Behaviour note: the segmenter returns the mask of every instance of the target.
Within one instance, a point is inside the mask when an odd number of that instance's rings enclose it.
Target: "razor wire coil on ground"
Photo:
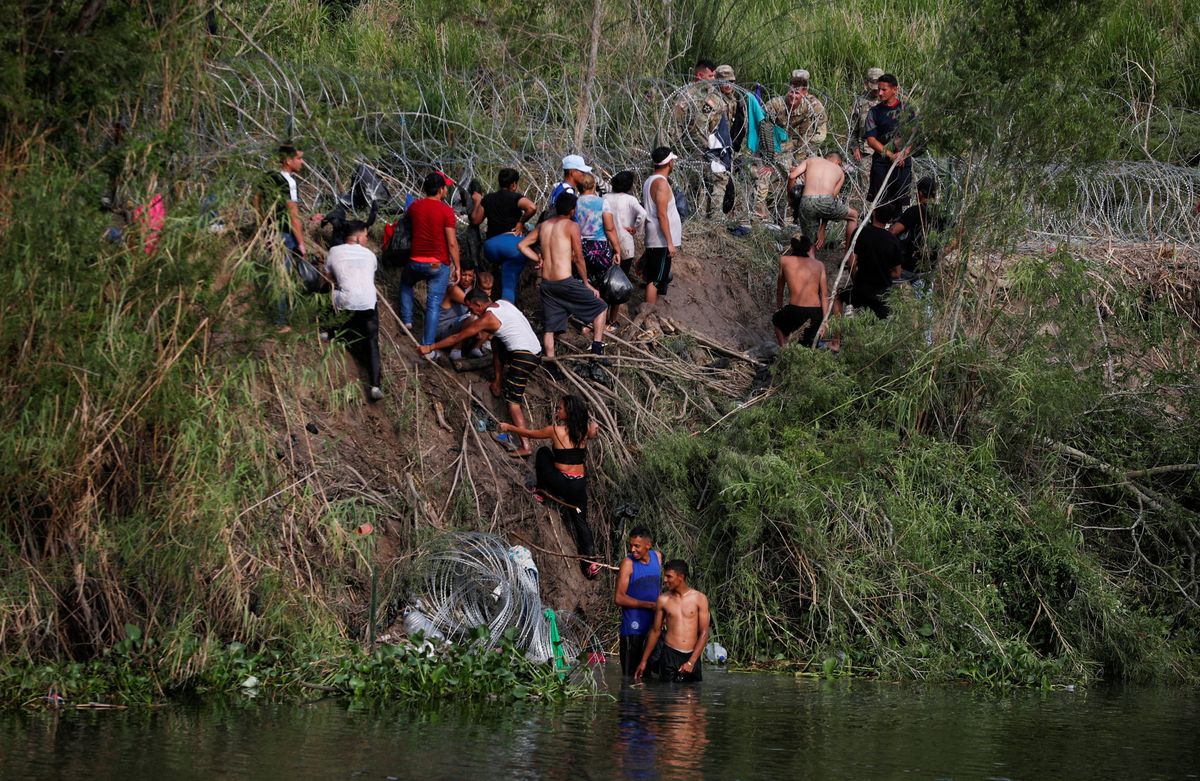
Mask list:
[[[524,548],[512,546],[497,536],[480,532],[459,532],[441,536],[424,546],[421,554],[405,574],[409,610],[418,610],[430,626],[447,639],[456,642],[471,642],[475,631],[483,627],[481,643],[493,647],[499,644],[506,633],[513,629],[515,646],[524,650],[532,661],[546,661],[554,657],[544,605],[539,593],[536,569]],[[572,613],[560,613],[557,618],[563,653],[568,664],[573,664],[583,653],[600,648],[595,633],[582,618]]]

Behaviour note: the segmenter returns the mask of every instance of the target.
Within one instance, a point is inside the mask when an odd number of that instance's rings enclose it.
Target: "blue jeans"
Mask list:
[[[282,231],[279,236],[288,252],[285,256],[284,271],[288,277],[293,270],[293,257],[299,257],[298,244],[293,234],[289,231]],[[286,324],[290,310],[290,304],[286,290],[279,290],[277,294],[276,309],[276,326],[282,326]]]
[[[498,297],[515,304],[518,285],[527,260],[517,247],[522,238],[510,233],[504,233],[487,240],[483,245],[484,254],[486,259],[500,268],[499,293]]]
[[[448,287],[451,274],[451,265],[443,263],[437,264],[409,261],[401,273],[400,304],[400,316],[402,321],[411,327],[413,320],[414,286],[418,280],[425,280],[427,288],[423,336],[420,343],[425,346],[435,343],[441,305]]]

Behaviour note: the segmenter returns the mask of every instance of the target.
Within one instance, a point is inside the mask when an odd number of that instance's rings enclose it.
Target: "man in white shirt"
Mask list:
[[[529,377],[541,363],[541,344],[525,316],[516,306],[504,299],[493,302],[485,291],[477,286],[466,295],[466,306],[475,319],[463,327],[460,331],[430,345],[420,345],[419,350],[424,356],[435,350],[452,348],[478,335],[491,334],[501,347],[493,349],[495,375],[490,387],[494,396],[502,396],[507,403],[510,420],[517,428],[526,428],[526,421],[522,406]],[[528,441],[521,437],[519,449],[512,454],[521,457],[531,455]]]
[[[376,256],[367,246],[368,228],[366,222],[351,219],[345,226],[347,233],[345,243],[330,248],[325,264],[327,272],[333,279],[332,303],[336,312],[348,312],[350,316],[341,333],[348,346],[368,371],[369,398],[374,401],[382,399],[383,394],[380,388],[380,355],[378,341],[377,297],[374,278],[378,267]]]
[[[292,145],[281,145],[278,149],[280,170],[269,172],[255,200],[259,208],[270,208],[270,218],[279,237],[287,251],[284,262],[287,271],[292,271],[292,256],[303,258],[306,254],[306,247],[299,210],[298,186],[295,177],[304,167],[303,152]],[[280,291],[277,301],[276,323],[281,333],[289,331],[286,322],[290,307],[286,293]]]

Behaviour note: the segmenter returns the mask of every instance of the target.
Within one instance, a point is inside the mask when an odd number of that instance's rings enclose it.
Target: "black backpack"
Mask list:
[[[399,267],[408,262],[411,257],[412,236],[410,222],[406,212],[398,219],[386,227],[384,233],[384,243],[382,249],[382,264],[387,267]]]

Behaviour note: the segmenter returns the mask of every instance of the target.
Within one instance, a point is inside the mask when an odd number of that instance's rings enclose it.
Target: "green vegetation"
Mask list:
[[[448,646],[440,650],[423,649],[420,635],[402,645],[382,645],[367,653],[353,643],[287,646],[274,644],[253,651],[238,641],[208,652],[203,666],[182,678],[174,660],[138,628],[128,624],[125,638],[88,662],[63,661],[39,665],[26,661],[0,665],[0,702],[27,703],[58,697],[70,705],[94,702],[122,705],[152,704],[176,693],[232,694],[239,691],[297,698],[336,695],[362,701],[413,700],[448,698],[496,701],[532,700],[551,701],[591,694],[590,677],[558,675],[551,665],[530,663],[507,636],[500,647]]]
[[[718,636],[743,662],[804,659],[816,668],[838,650],[860,671],[888,676],[947,677],[1028,684],[1106,677],[1146,678],[1200,675],[1195,617],[1194,545],[1200,490],[1196,469],[1155,469],[1166,464],[1196,464],[1197,414],[1195,334],[1164,304],[1146,304],[1146,289],[1123,289],[1111,271],[1063,251],[1048,258],[1026,258],[1010,270],[1006,306],[987,308],[991,321],[951,341],[924,345],[932,315],[919,300],[905,303],[886,328],[867,316],[846,321],[841,356],[789,347],[775,366],[775,390],[729,424],[707,435],[668,434],[647,448],[638,483],[670,551],[691,557],[717,611]],[[1065,302],[1090,299],[1106,282],[1118,292],[1102,325],[1086,305],[1073,313]],[[1122,336],[1106,360],[1097,358],[1098,329]],[[1164,360],[1161,368],[1149,369],[1142,353],[1150,345]],[[1125,390],[1135,385],[1158,388],[1157,393]],[[1049,302],[1027,310],[1020,301]]]
[[[646,498],[676,531],[672,547],[694,557],[720,611],[721,631],[739,656],[818,660],[844,649],[853,665],[887,675],[955,676],[1026,683],[1107,674],[1132,677],[1196,675],[1196,473],[1155,469],[1196,462],[1195,321],[1150,284],[1114,277],[1068,253],[1026,260],[1005,272],[1004,294],[968,283],[971,260],[1009,243],[965,226],[1019,227],[1015,203],[1039,184],[1003,165],[1012,150],[1039,164],[1065,146],[1085,162],[1109,154],[1147,158],[1170,135],[1169,163],[1197,152],[1198,0],[1024,3],[878,0],[859,5],[678,1],[664,4],[603,3],[598,83],[640,77],[677,82],[698,53],[737,65],[741,82],[779,85],[793,66],[809,67],[819,88],[847,104],[866,64],[895,69],[929,107],[938,151],[963,156],[987,185],[959,205],[962,254],[930,312],[913,303],[886,329],[851,320],[842,357],[785,352],[772,395],[703,436],[668,435],[645,449]],[[255,224],[246,181],[274,141],[292,134],[293,116],[260,127],[246,120],[244,142],[201,154],[192,122],[227,110],[210,68],[227,63],[237,79],[275,69],[313,82],[319,74],[348,74],[367,96],[416,101],[412,77],[444,86],[444,110],[452,116],[475,82],[537,77],[547,84],[578,84],[586,69],[586,43],[561,32],[585,30],[593,3],[368,1],[337,12],[338,3],[241,1],[217,4],[218,36],[208,35],[203,8],[187,3],[19,3],[0,36],[0,255],[6,304],[0,317],[0,507],[0,698],[14,703],[54,687],[74,697],[144,701],[198,687],[227,692],[251,675],[289,692],[302,681],[370,697],[448,692],[554,698],[567,691],[508,654],[456,652],[441,667],[398,650],[355,651],[350,640],[364,626],[370,569],[352,530],[364,521],[417,517],[408,496],[298,481],[295,400],[305,395],[344,409],[361,402],[336,371],[337,352],[303,365],[288,340],[264,350],[266,250],[252,232],[210,235],[203,196],[212,196],[235,231]],[[155,190],[169,195],[170,216],[157,252],[100,239],[112,219],[97,206],[114,188],[117,201],[142,202]],[[328,163],[370,151],[331,98],[311,105]],[[396,427],[410,427],[422,388],[401,388],[383,405]],[[571,123],[574,92],[547,110],[548,122]],[[396,549],[412,547],[412,524],[395,524]],[[314,473],[336,454],[312,456]],[[1086,102],[1095,114],[1062,112]]]

